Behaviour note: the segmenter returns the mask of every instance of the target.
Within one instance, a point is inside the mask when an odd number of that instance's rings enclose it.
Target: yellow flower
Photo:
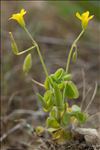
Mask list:
[[[21,9],[20,13],[13,14],[11,18],[8,19],[12,19],[15,20],[23,27],[25,27],[25,22],[23,17],[26,13],[27,12],[23,9]]]
[[[80,15],[77,11],[76,16],[77,18],[81,20],[83,30],[84,28],[85,30],[87,26],[90,19],[91,20],[94,16],[95,15],[89,16],[89,11],[87,11],[81,14],[83,15]]]

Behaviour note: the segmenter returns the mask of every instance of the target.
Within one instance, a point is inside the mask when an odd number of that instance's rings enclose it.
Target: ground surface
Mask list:
[[[36,146],[33,144],[32,143],[28,145],[29,144],[23,144],[15,143],[14,145],[8,146],[10,147],[5,150],[100,150],[100,145],[95,146],[93,145],[88,144],[84,141],[74,140],[75,141],[66,142],[66,144],[64,144],[60,145],[52,141],[44,139],[42,139],[40,143],[42,144],[39,145],[38,143],[38,146]]]

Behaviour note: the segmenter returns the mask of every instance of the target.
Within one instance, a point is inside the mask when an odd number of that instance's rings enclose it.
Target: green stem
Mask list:
[[[66,87],[65,86],[67,85],[64,84],[63,96],[63,104],[65,101],[65,93]]]
[[[58,108],[57,111],[57,119],[60,125],[61,119],[61,112]]]
[[[41,83],[33,79],[31,79],[31,81],[38,85],[42,87],[43,87],[45,86]]]
[[[85,30],[82,30],[78,37],[77,37],[73,43],[69,52],[66,66],[66,71],[68,74],[69,68],[70,63],[73,50],[73,49],[76,45],[81,36],[83,35],[84,31]]]
[[[49,76],[48,73],[47,69],[44,62],[41,54],[39,48],[38,44],[37,46],[37,51],[40,58],[40,60],[42,64],[44,71],[47,77]]]
[[[40,52],[39,46],[38,45],[29,32],[26,27],[24,29],[25,31],[28,35],[32,41],[33,45],[35,45],[37,49],[38,54],[42,65],[45,73],[48,78],[48,72],[44,62],[42,56]]]
[[[21,52],[17,53],[17,55],[20,55],[25,53],[31,50],[37,46],[33,46]]]

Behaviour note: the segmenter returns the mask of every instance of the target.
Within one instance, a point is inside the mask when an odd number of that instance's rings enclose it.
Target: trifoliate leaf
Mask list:
[[[75,99],[79,97],[79,93],[77,88],[75,84],[71,81],[68,81],[66,84],[66,85],[65,89],[66,87],[65,92],[65,96],[69,98],[70,99]]]
[[[87,119],[87,114],[83,112],[81,112],[81,110],[79,106],[75,105],[72,106],[72,111],[70,113],[71,116],[76,118],[79,123],[85,123]]]
[[[47,127],[54,128],[59,128],[60,126],[60,125],[55,118],[51,117],[48,117],[46,122],[47,126]]]
[[[41,102],[43,106],[44,108],[45,106],[45,102],[43,96],[41,96],[38,92],[37,94],[38,98]]]
[[[70,120],[70,115],[68,113],[64,113],[64,116],[63,114],[61,121],[63,126],[64,125],[65,126],[69,124]]]
[[[44,109],[49,111],[52,107],[54,103],[53,102],[53,94],[51,90],[49,90],[45,92],[44,96],[44,100],[46,105]]]
[[[54,83],[54,79],[51,77],[54,75],[51,74],[48,78],[50,86],[52,86],[53,88],[55,81]]]
[[[56,77],[54,78],[60,79],[64,74],[64,70],[65,69],[61,68],[57,70],[54,75]]]
[[[48,112],[51,111],[53,104],[52,99],[49,98],[47,102],[46,101],[46,106],[44,107],[44,111]]]
[[[57,117],[57,108],[58,107],[54,106],[51,111],[50,114],[50,116],[56,119]]]
[[[61,91],[64,87],[64,82],[62,81],[59,85],[58,83],[58,87]]]
[[[23,69],[24,73],[26,73],[27,74],[31,68],[32,66],[32,61],[31,54],[28,54],[25,59],[23,65]]]
[[[46,101],[43,96],[42,96],[38,93],[37,95],[39,99],[40,100],[44,111],[47,112],[48,112],[52,109],[52,105],[53,105],[52,99],[48,98],[48,100]]]
[[[81,112],[78,112],[73,115],[78,119],[76,120],[80,121],[78,122],[82,124],[86,122],[87,118],[87,115],[85,113]]]
[[[70,74],[66,74],[66,76],[65,74],[63,78],[65,82],[66,81],[67,81],[72,79],[72,75]]]
[[[49,99],[52,99],[53,94],[51,90],[47,90],[44,95],[44,99],[47,103]]]

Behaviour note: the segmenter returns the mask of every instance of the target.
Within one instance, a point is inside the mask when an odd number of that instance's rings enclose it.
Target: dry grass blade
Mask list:
[[[88,120],[90,120],[97,115],[100,115],[100,112],[98,112],[94,114],[89,117]]]
[[[89,108],[93,101],[97,91],[97,81],[95,84],[95,88],[91,99],[86,108],[84,112],[87,112]]]
[[[84,99],[82,99],[81,108],[82,110],[84,102],[86,99],[89,93],[92,89],[92,87],[89,87],[87,91],[85,97],[84,95]]]
[[[14,118],[15,118],[16,115],[27,114],[33,116],[34,116],[35,120],[36,118],[37,120],[38,116],[44,116],[44,111],[43,113],[40,109],[37,113],[37,111],[27,110],[23,109],[19,109],[12,112],[12,113],[7,116],[3,117],[0,118],[5,120],[3,121],[8,121],[10,118],[10,120]]]
[[[21,128],[25,125],[25,122],[22,122],[18,124],[9,130],[8,132],[3,134],[0,139],[0,142],[4,142],[2,141],[7,138],[9,134],[11,134],[17,130]]]

